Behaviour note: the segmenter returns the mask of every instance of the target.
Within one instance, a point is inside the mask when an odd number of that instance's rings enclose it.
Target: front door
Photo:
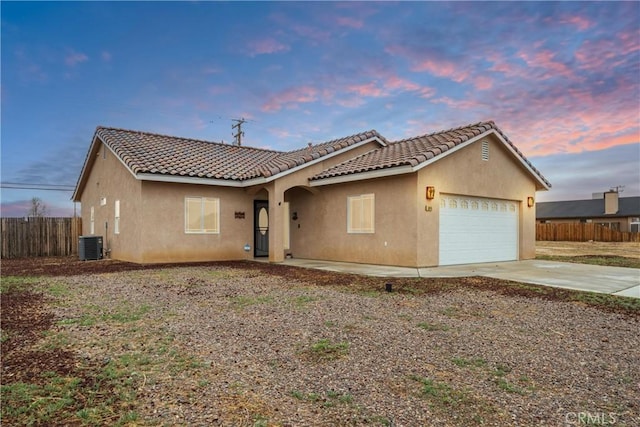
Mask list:
[[[268,231],[269,227],[268,208],[268,201],[262,201],[256,200],[254,203],[254,257],[265,257],[269,255],[268,249],[269,247]]]

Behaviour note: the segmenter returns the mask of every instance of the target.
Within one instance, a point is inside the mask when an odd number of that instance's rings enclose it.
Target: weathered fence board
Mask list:
[[[64,256],[78,254],[78,241],[82,228],[81,218],[77,217],[71,218],[0,218],[1,258],[13,258],[47,256]]]
[[[543,241],[579,241],[583,242],[588,241],[613,242],[640,242],[640,233],[622,232],[618,231],[593,223],[548,223],[546,224],[536,224],[536,240]]]

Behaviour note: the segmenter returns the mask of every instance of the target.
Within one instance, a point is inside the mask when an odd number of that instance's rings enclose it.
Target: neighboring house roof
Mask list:
[[[369,152],[328,169],[312,177],[311,181],[328,180],[335,182],[360,178],[354,177],[350,179],[348,176],[362,173],[378,171],[379,176],[410,172],[413,172],[450,153],[491,133],[495,133],[517,158],[534,176],[538,180],[540,189],[547,189],[552,186],[512,143],[504,133],[497,127],[493,121],[488,121],[392,142],[376,150]]]
[[[377,148],[322,172],[310,178],[310,185],[319,185],[413,172],[493,133],[536,180],[538,189],[549,189],[551,185],[511,142],[492,121],[488,121],[390,143],[381,135],[373,130],[287,152],[254,148],[109,127],[98,127],[96,131],[73,195],[73,200],[78,201],[88,177],[88,173],[98,148],[98,141],[102,141],[137,179],[170,182],[184,182],[243,187],[267,182],[340,153],[373,141],[377,142]]]
[[[604,199],[575,200],[571,201],[541,202],[536,203],[536,219],[540,220],[555,219],[585,218],[622,217],[640,217],[640,197],[627,197],[618,199],[618,213],[605,215],[605,203]]]

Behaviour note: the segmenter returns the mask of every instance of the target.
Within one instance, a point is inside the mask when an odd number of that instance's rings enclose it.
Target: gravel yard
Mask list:
[[[139,414],[132,425],[246,426],[427,425],[585,425],[588,416],[593,424],[638,425],[640,421],[640,312],[613,312],[581,303],[536,296],[535,286],[518,290],[506,282],[485,278],[395,280],[393,293],[384,292],[384,281],[347,275],[249,263],[232,263],[42,278],[37,286],[45,291],[54,322],[46,341],[56,340],[59,351],[74,355],[77,366],[106,366],[125,370],[135,398],[129,409]],[[16,373],[9,355],[3,354],[3,384]],[[42,343],[31,343],[20,351],[41,351]]]

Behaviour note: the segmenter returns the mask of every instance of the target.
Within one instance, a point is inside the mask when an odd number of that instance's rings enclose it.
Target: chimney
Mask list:
[[[604,193],[605,215],[610,215],[618,213],[619,207],[619,195],[618,191],[609,191]]]

